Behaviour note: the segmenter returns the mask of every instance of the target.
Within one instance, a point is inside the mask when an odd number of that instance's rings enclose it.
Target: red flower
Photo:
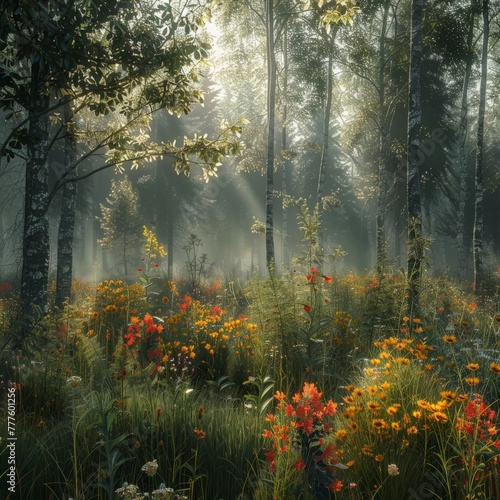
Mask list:
[[[306,312],[310,312],[311,311],[311,307],[308,305],[304,305],[304,309]]]
[[[142,268],[138,268],[137,271],[138,272],[142,272]]]
[[[294,466],[297,471],[300,472],[304,470],[306,466],[305,462],[301,459],[303,458],[299,458],[295,464]]]
[[[159,264],[155,263],[154,266],[156,268],[160,267],[159,266]]]
[[[320,272],[315,268],[311,268],[310,272],[313,274],[320,274]]]
[[[342,482],[338,480],[334,480],[333,482],[329,484],[328,488],[332,491],[336,492],[340,492],[343,486],[343,484]]]
[[[329,276],[325,276],[324,279],[326,283],[330,283],[332,282],[332,278]]]

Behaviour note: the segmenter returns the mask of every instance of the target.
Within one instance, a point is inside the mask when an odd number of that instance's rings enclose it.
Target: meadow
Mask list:
[[[286,273],[266,279],[255,277],[249,281],[166,280],[154,258],[144,257],[134,282],[111,279],[96,283],[73,281],[73,300],[40,320],[22,349],[2,351],[2,387],[16,392],[16,494],[4,498],[41,499],[264,499],[474,499],[498,498],[500,441],[498,417],[500,369],[498,271],[489,276],[488,293],[481,297],[462,289],[447,276],[422,278],[419,315],[407,316],[407,278],[387,270],[380,275],[326,274],[302,263]],[[15,292],[4,285],[0,302],[0,327],[4,341],[18,318]],[[7,449],[2,445],[2,483],[7,481]],[[7,389],[1,406],[2,422],[7,410]]]

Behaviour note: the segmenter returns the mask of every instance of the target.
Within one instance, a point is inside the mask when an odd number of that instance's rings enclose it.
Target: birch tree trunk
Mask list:
[[[266,260],[269,271],[275,264],[274,242],[273,211],[274,151],[275,119],[275,108],[276,86],[277,72],[276,68],[275,45],[274,22],[274,9],[273,0],[266,0],[266,29],[268,86],[267,95],[268,138],[267,145],[266,191]]]
[[[488,46],[489,36],[489,0],[483,0],[482,4],[483,8],[483,40],[481,70],[480,95],[478,117],[477,145],[476,150],[475,179],[475,205],[474,228],[474,239],[473,243],[474,257],[474,280],[476,293],[480,294],[483,283],[483,198],[484,194],[483,185],[483,160],[484,138],[484,129],[487,75]]]
[[[24,329],[24,335],[28,334],[33,323],[34,317],[39,311],[45,315],[48,311],[47,297],[49,262],[49,224],[47,210],[47,200],[49,172],[47,155],[48,143],[48,113],[50,98],[48,93],[44,86],[45,78],[38,62],[33,62],[31,69],[30,93],[28,110],[29,116],[29,139],[27,150],[24,209],[23,252],[21,287]]]
[[[64,185],[62,197],[61,215],[58,232],[57,263],[56,292],[56,296],[55,303],[57,307],[61,308],[65,300],[71,297],[71,290],[73,274],[73,247],[77,192],[77,182],[69,182]],[[73,117],[70,104],[66,102],[64,109],[66,129],[65,146],[65,163],[67,167],[75,165],[77,153],[72,121]]]
[[[465,145],[467,134],[468,112],[468,90],[471,73],[473,59],[472,54],[474,23],[474,10],[475,0],[472,0],[470,8],[469,27],[467,39],[467,45],[468,51],[464,75],[462,96],[460,122],[458,132],[459,156],[459,173],[460,177],[459,196],[457,218],[457,248],[458,268],[459,278],[463,280],[466,276],[466,249],[465,232],[464,228],[465,224],[465,210],[467,195],[467,165],[465,151]]]
[[[386,38],[387,24],[390,2],[386,1],[384,5],[382,25],[379,47],[379,116],[380,138],[379,163],[379,172],[378,187],[379,189],[376,222],[377,264],[377,273],[382,276],[384,269],[384,263],[387,257],[387,242],[385,224],[387,196],[387,186],[386,161],[389,145],[389,135],[386,124],[387,120],[387,113],[385,99],[385,76],[386,57],[385,42]]]
[[[288,214],[286,196],[287,198],[287,170],[290,164],[287,152],[287,101],[288,79],[288,31],[286,25],[283,34],[283,114],[282,137],[282,152],[283,158],[282,181],[282,229],[281,252],[281,265],[283,269],[289,269],[289,256],[287,243],[288,235]]]
[[[421,66],[422,44],[422,12],[423,0],[413,0],[412,4],[410,61],[409,82],[408,127],[407,204],[408,210],[408,239],[407,268],[409,287],[409,310],[410,316],[418,315],[421,269],[421,264],[423,255],[422,236],[422,222],[421,201],[419,179],[419,139],[421,124]]]
[[[333,63],[334,41],[334,34],[332,33],[330,40],[330,48],[328,58],[327,83],[327,95],[323,127],[323,141],[318,180],[317,197],[317,202],[319,222],[317,235],[318,251],[318,264],[321,269],[323,267],[324,251],[324,240],[323,215],[323,204],[325,177],[328,160],[330,136],[330,123],[332,102],[333,82]]]

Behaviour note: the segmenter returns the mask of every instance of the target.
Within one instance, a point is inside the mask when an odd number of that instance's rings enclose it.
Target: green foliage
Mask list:
[[[117,248],[120,250],[121,262],[124,268],[125,276],[129,275],[127,262],[136,252],[136,246],[142,226],[141,214],[138,203],[138,195],[131,182],[126,178],[119,181],[113,180],[110,196],[107,200],[109,206],[101,205],[101,210],[102,214],[99,220],[105,236],[101,240],[101,244],[108,248]]]

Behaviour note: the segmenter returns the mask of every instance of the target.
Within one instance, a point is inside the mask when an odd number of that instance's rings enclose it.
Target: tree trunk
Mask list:
[[[319,222],[317,235],[319,267],[323,267],[324,251],[324,232],[322,216],[323,214],[323,204],[325,177],[328,160],[330,136],[330,123],[332,102],[333,82],[333,63],[334,41],[334,33],[332,33],[330,40],[330,47],[328,60],[327,79],[327,95],[323,127],[323,137],[322,150],[318,180],[317,197],[317,202]]]
[[[467,133],[468,109],[468,90],[471,73],[473,59],[472,54],[474,23],[474,8],[475,0],[473,0],[470,9],[469,27],[467,41],[467,45],[468,51],[463,83],[460,121],[458,132],[459,156],[459,173],[460,177],[459,196],[457,219],[457,247],[458,269],[458,277],[463,280],[466,276],[466,246],[464,225],[466,201],[467,197],[467,165],[465,151],[465,146]]]
[[[73,246],[77,191],[77,182],[69,182],[64,185],[62,197],[61,215],[58,233],[57,264],[56,293],[55,303],[57,307],[61,308],[65,300],[71,297],[71,289],[73,273]],[[65,151],[65,163],[68,167],[72,165],[76,162],[76,144],[73,129],[74,125],[71,121],[73,118],[70,104],[66,103],[64,107],[66,126]]]
[[[409,285],[409,310],[410,316],[418,315],[421,269],[421,264],[423,255],[422,234],[422,223],[421,202],[419,180],[419,139],[421,123],[421,73],[422,37],[422,8],[423,0],[413,0],[412,5],[411,38],[409,84],[408,125],[407,203],[408,211],[408,242],[407,269]]]
[[[385,226],[387,195],[387,185],[386,162],[389,145],[389,135],[386,124],[387,120],[387,113],[385,99],[385,80],[386,52],[385,47],[387,24],[390,2],[386,1],[384,5],[382,28],[379,46],[379,116],[380,138],[379,163],[379,172],[378,187],[379,189],[376,222],[377,262],[377,271],[380,280],[384,270],[384,263],[387,258],[387,242]]]
[[[266,27],[268,83],[267,100],[268,130],[267,153],[266,184],[266,260],[269,271],[275,265],[273,215],[273,195],[274,161],[275,112],[276,80],[277,76],[275,50],[274,19],[274,11],[273,0],[266,0]]]
[[[481,293],[483,278],[483,171],[484,127],[486,95],[489,26],[489,0],[483,0],[483,40],[481,70],[480,95],[478,117],[477,145],[476,152],[475,179],[475,206],[474,229],[474,240],[473,244],[474,256],[474,280],[476,293]]]
[[[23,312],[24,334],[28,334],[35,315],[39,313],[46,314],[48,310],[47,297],[49,262],[49,224],[47,210],[47,200],[49,172],[47,155],[48,143],[48,113],[50,98],[44,86],[45,80],[38,62],[32,63],[29,103],[29,139],[27,151],[24,210],[23,254],[21,288]]]
[[[287,27],[285,27],[283,37],[283,102],[284,100],[283,109],[282,142],[283,165],[282,174],[282,229],[281,252],[281,265],[283,269],[289,269],[289,256],[287,243],[288,235],[288,215],[286,198],[287,194],[287,170],[290,164],[288,159],[287,148],[287,100],[288,78],[288,40]]]

